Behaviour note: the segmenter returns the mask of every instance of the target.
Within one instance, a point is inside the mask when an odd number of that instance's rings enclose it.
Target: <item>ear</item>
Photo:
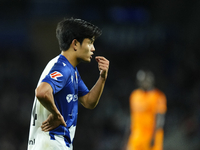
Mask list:
[[[79,43],[77,40],[78,39],[74,39],[72,42],[72,46],[75,51],[77,50]]]

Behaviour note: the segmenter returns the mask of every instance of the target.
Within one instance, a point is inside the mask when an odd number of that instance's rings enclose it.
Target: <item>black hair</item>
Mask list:
[[[101,35],[102,31],[96,26],[86,21],[79,19],[71,18],[67,18],[69,19],[64,19],[60,22],[58,24],[56,30],[56,36],[58,40],[60,49],[62,51],[66,51],[70,46],[71,42],[75,39],[82,44],[82,43],[85,38],[89,38],[90,39],[95,38],[95,39]]]

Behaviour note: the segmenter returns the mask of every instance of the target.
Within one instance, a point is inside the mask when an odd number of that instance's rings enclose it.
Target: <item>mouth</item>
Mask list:
[[[93,56],[92,55],[94,54],[91,54],[90,58],[91,60]]]

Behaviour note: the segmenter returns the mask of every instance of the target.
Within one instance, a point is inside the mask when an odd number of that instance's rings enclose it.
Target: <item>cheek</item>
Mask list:
[[[86,53],[89,53],[91,49],[90,45],[89,47],[88,45],[85,50]]]

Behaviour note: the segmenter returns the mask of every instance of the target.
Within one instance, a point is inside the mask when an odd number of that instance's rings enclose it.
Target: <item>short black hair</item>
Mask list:
[[[96,26],[88,22],[81,19],[71,18],[67,18],[69,19],[64,18],[63,20],[58,23],[56,30],[56,36],[58,40],[60,49],[62,51],[66,51],[70,46],[71,42],[75,39],[77,39],[82,45],[82,43],[85,38],[89,38],[90,39],[99,37],[102,33],[102,31]]]

